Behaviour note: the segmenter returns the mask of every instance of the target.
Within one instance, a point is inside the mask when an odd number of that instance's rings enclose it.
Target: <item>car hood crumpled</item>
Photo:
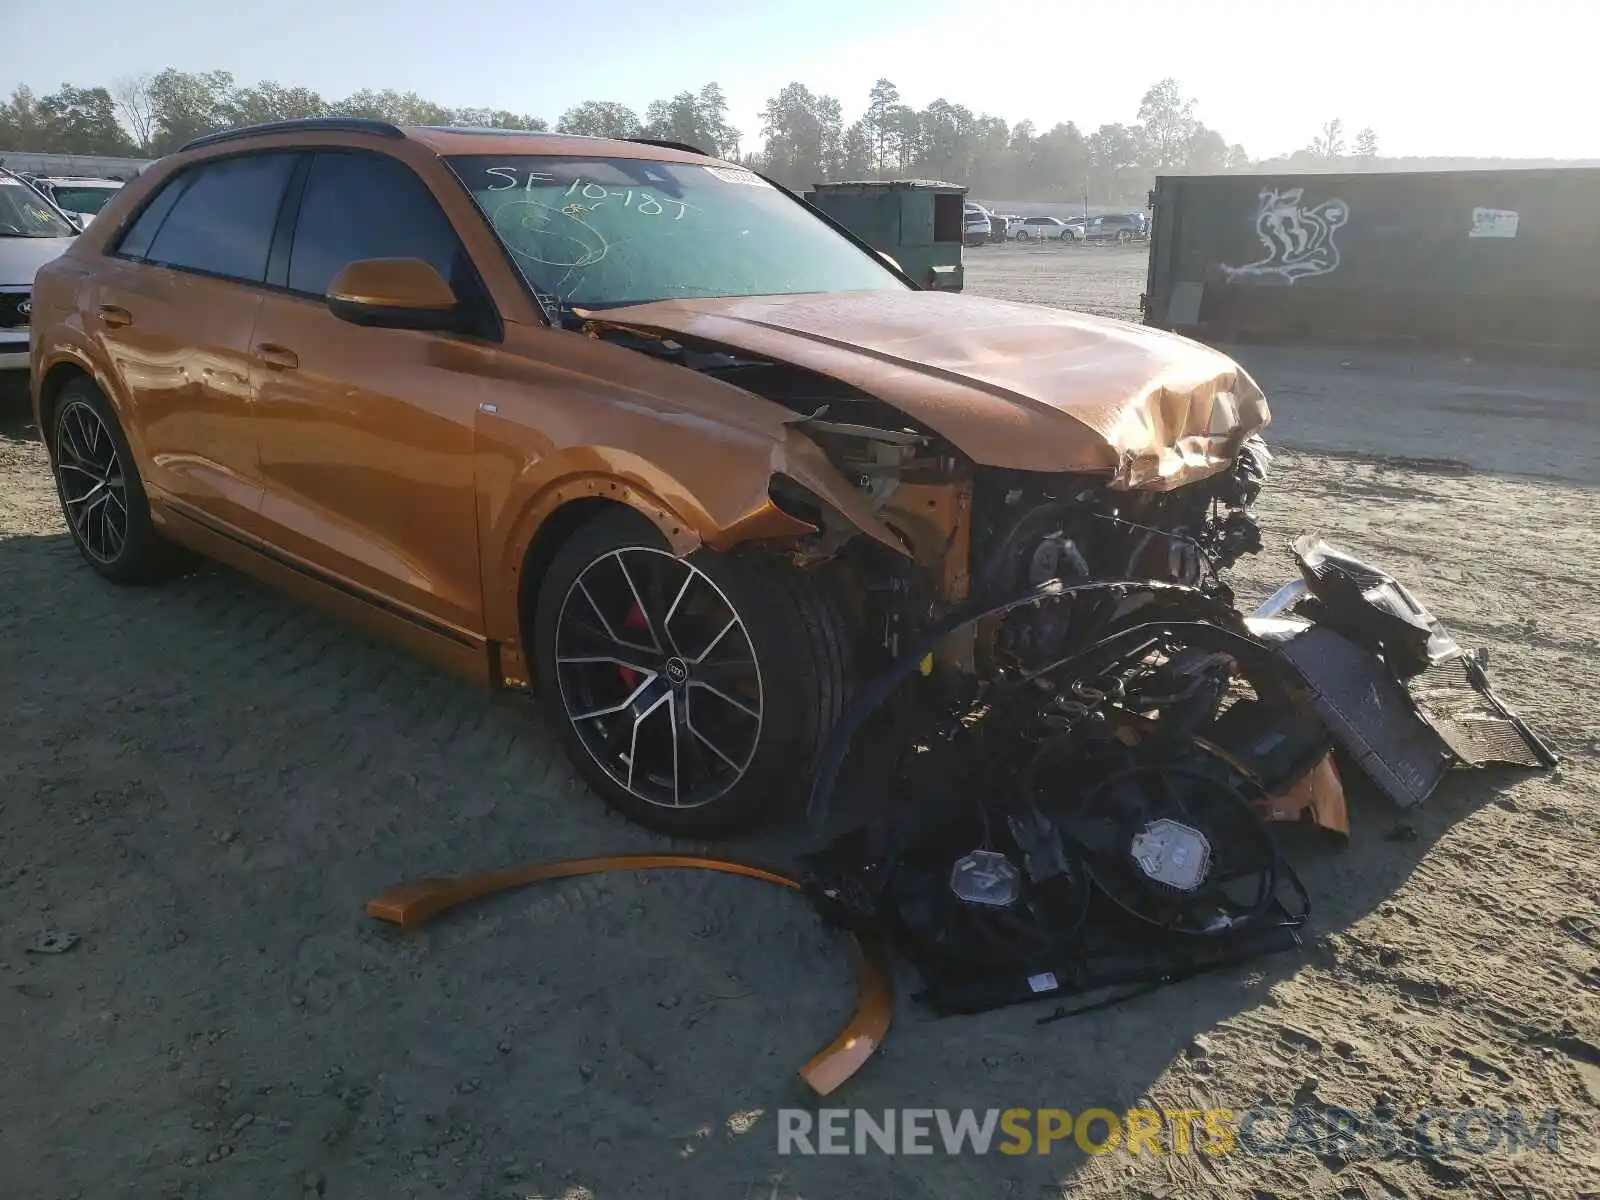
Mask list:
[[[1271,416],[1262,392],[1248,374],[1227,356],[1184,338],[1134,324],[1051,308],[942,292],[909,290],[659,301],[583,313],[597,321],[763,356],[835,378],[884,401],[944,437],[979,464],[1027,471],[1109,473],[1116,488],[1169,490],[1226,470],[1246,438],[1266,426]]]

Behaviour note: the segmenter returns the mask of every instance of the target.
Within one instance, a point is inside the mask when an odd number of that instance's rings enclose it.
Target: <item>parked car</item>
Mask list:
[[[1126,243],[1147,238],[1146,220],[1142,214],[1109,214],[1092,218],[1088,221],[1084,235],[1085,240],[1092,243],[1110,241]]]
[[[80,224],[85,225],[102,209],[105,204],[123,185],[120,181],[108,179],[61,177],[43,177],[36,182],[59,208],[82,218]]]
[[[1008,237],[1018,241],[1047,240],[1069,241],[1076,240],[1076,235],[1068,223],[1058,218],[1046,216],[1029,216],[1021,219],[1008,230]]]
[[[29,343],[34,277],[39,268],[68,248],[79,231],[49,200],[12,173],[0,167],[0,370],[27,369],[29,362]]]
[[[1232,542],[1219,514],[1246,515],[1247,443],[1269,416],[1259,388],[1229,357],[1181,337],[1058,309],[917,288],[868,246],[759,174],[678,146],[518,132],[398,127],[374,120],[324,117],[210,134],[163,158],[125,187],[35,283],[32,400],[69,531],[87,565],[113,583],[155,583],[207,554],[345,615],[491,687],[533,693],[584,778],[618,812],[659,829],[700,836],[742,827],[804,795],[845,698],[957,614],[1063,579],[1157,579],[1196,587]],[[1010,641],[991,632],[925,659],[936,683],[997,677]]]
[[[989,212],[981,206],[970,202],[964,205],[963,243],[969,246],[987,243],[990,239],[991,229],[991,221]]]

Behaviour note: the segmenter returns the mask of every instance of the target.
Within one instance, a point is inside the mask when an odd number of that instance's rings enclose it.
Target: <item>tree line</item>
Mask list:
[[[860,117],[846,124],[840,99],[789,82],[766,102],[752,146],[730,123],[727,98],[716,82],[651,103],[642,114],[615,101],[584,101],[560,115],[556,131],[610,137],[648,137],[683,142],[744,163],[796,189],[827,180],[909,177],[933,178],[966,184],[975,195],[1108,204],[1140,201],[1158,173],[1208,174],[1249,169],[1253,164],[1245,149],[1199,121],[1195,104],[1170,77],[1148,88],[1133,119],[1085,132],[1070,120],[1041,131],[1028,119],[1013,124],[940,97],[919,110],[903,102],[892,80],[877,80]],[[311,116],[371,117],[405,125],[448,125],[545,130],[548,123],[536,116],[486,108],[449,108],[410,92],[365,90],[332,102],[313,90],[264,81],[245,87],[225,71],[194,73],[169,70],[119,80],[107,88],[64,85],[45,96],[19,85],[0,109],[0,150],[153,157],[170,152],[198,135],[241,125]],[[1341,121],[1325,124],[1309,146],[1284,162],[1295,166],[1377,156],[1377,134],[1365,128],[1348,147]]]

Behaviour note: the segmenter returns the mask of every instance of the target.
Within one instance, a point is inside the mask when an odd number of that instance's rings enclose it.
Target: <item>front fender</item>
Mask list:
[[[701,444],[692,463],[697,479],[692,483],[658,459],[618,446],[576,446],[525,459],[510,480],[480,482],[479,499],[487,635],[517,653],[521,639],[519,604],[528,549],[549,520],[566,505],[589,498],[628,505],[655,524],[676,554],[684,556],[703,546],[722,552],[747,541],[794,537],[816,532],[814,527],[780,510],[769,497],[773,477],[787,475],[829,505],[867,536],[904,555],[905,547],[835,470],[818,447],[797,430],[786,430],[782,439],[763,445],[760,439],[727,438],[714,444]]]

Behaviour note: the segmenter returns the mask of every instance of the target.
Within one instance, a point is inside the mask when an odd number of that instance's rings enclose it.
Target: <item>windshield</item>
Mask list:
[[[51,188],[53,196],[58,206],[71,212],[97,214],[108,201],[116,189],[111,188],[88,186],[55,185]]]
[[[475,199],[535,294],[550,308],[618,306],[674,298],[749,296],[872,290],[905,290],[907,285],[874,256],[862,250],[757,175],[743,169],[631,159],[566,156],[456,156],[447,160]]]
[[[32,237],[51,238],[72,236],[77,232],[49,207],[48,203],[29,187],[17,179],[0,176],[0,237]]]

